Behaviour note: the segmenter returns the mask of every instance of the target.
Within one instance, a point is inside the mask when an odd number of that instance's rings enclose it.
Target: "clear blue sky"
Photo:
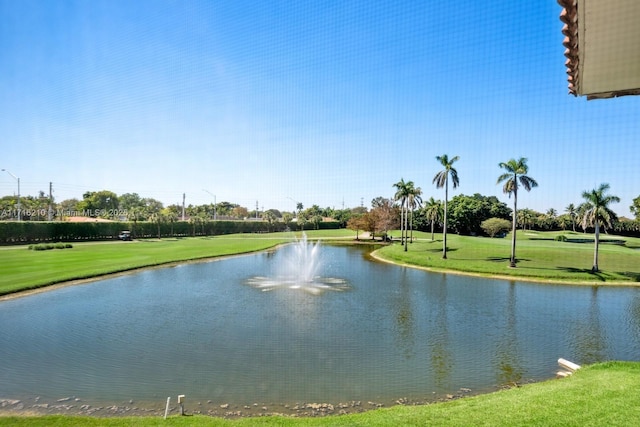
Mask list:
[[[445,197],[431,182],[439,167],[435,155],[459,155],[460,187],[449,194],[492,194],[512,205],[495,180],[501,173],[497,163],[524,156],[529,159],[530,174],[540,186],[519,196],[519,206],[544,211],[553,207],[561,213],[569,203],[581,204],[581,193],[606,181],[622,202],[611,207],[620,215],[631,216],[628,206],[640,193],[638,136],[640,132],[640,97],[590,101],[568,95],[558,5],[555,0],[529,2],[465,1],[227,1],[60,1],[0,0],[0,166],[20,177],[22,195],[35,195],[52,181],[57,201],[104,189],[121,194],[132,191],[168,204],[180,203],[185,192],[187,204],[211,203],[215,199],[254,208],[293,210],[296,202],[335,207],[369,206],[373,197],[393,195],[392,184],[403,178],[421,187],[425,197]],[[0,196],[16,193],[16,182],[4,172],[0,174]]]

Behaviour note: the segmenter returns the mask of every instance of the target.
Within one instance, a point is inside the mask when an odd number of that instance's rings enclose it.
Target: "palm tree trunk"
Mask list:
[[[410,233],[410,243],[413,243],[413,210],[412,208],[411,215],[411,220],[409,221]]]
[[[448,175],[445,181],[445,193],[444,210],[444,214],[443,237],[443,254],[442,258],[447,260],[447,241],[446,237],[447,231],[447,212],[448,190]]]
[[[407,247],[408,239],[408,206],[407,206],[405,214],[405,227],[404,225],[405,233],[404,250],[405,252],[409,249]]]
[[[517,220],[516,222],[517,214],[517,187],[514,191],[514,208],[512,220],[512,241],[511,250],[510,267],[514,268],[516,265],[515,251],[516,247],[516,230]]]
[[[431,223],[431,241],[434,241],[434,222],[436,221],[432,220]]]
[[[401,244],[404,244],[404,203],[402,203],[401,206],[401,220],[400,224],[401,228]]]
[[[599,222],[597,218],[596,217],[595,224],[595,238],[594,257],[592,270],[593,274],[599,271],[598,266],[598,261],[599,239]]]

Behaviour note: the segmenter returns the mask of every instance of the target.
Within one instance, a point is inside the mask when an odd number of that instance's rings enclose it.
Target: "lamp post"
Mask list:
[[[216,211],[216,206],[217,204],[216,199],[216,195],[212,194],[212,193],[205,189],[203,189],[203,191],[213,196],[214,198],[214,218],[212,219],[216,220],[217,216]]]
[[[296,203],[296,208],[294,210],[294,214],[296,214],[296,219],[297,217],[296,211],[297,212],[298,205],[301,203],[297,201],[292,198],[287,196],[287,198],[295,203]]]
[[[21,221],[21,214],[20,193],[20,178],[16,176],[9,171],[3,168],[4,169],[1,170],[6,172],[13,178],[17,181],[17,186],[18,190],[17,197],[17,205],[18,221]]]

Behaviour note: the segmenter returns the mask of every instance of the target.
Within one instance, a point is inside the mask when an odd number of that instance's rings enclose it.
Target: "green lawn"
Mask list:
[[[231,236],[211,238],[195,238],[148,240],[125,242],[75,243],[71,249],[39,251],[28,250],[26,246],[13,247],[0,249],[0,258],[4,271],[0,277],[0,295],[12,292],[44,286],[68,280],[85,278],[147,266],[158,265],[170,262],[190,260],[263,250],[289,240],[285,235],[265,235],[259,237]]]
[[[591,269],[593,258],[593,235],[569,232],[526,232],[518,231],[516,252],[517,268],[509,268],[511,238],[494,238],[463,236],[447,234],[448,247],[447,260],[442,259],[442,236],[437,233],[433,242],[428,233],[413,233],[419,239],[408,245],[408,251],[404,253],[403,248],[399,243],[379,249],[376,254],[381,258],[391,261],[439,270],[452,270],[489,275],[503,275],[524,278],[554,281],[631,284],[640,282],[640,239],[607,235],[602,235],[602,240],[608,241],[624,240],[625,244],[601,243],[599,257],[600,273],[592,274]],[[574,241],[562,242],[554,240],[557,235],[563,235]]]
[[[201,416],[186,417],[172,416],[165,420],[161,417],[100,418],[65,416],[0,417],[0,425],[15,426],[152,426],[391,426],[574,426],[625,426],[638,425],[640,421],[640,363],[626,362],[608,362],[582,368],[569,378],[558,380],[552,380],[488,394],[465,398],[444,403],[416,406],[396,406],[356,414],[315,418],[299,418],[276,416],[230,420]]]

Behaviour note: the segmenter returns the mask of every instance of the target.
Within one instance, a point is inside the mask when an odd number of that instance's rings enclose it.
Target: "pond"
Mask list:
[[[56,401],[69,395],[86,402],[154,402],[161,406],[168,396],[183,394],[191,401],[239,405],[276,403],[373,401],[389,404],[401,399],[424,401],[464,391],[489,392],[504,385],[553,378],[558,368],[556,362],[560,356],[581,364],[607,360],[638,360],[640,353],[640,289],[549,285],[438,274],[376,262],[369,257],[370,248],[325,245],[321,246],[322,264],[323,288],[317,292],[295,286],[273,287],[256,286],[256,278],[275,277],[279,267],[291,256],[292,246],[261,253],[207,262],[143,271],[0,303],[0,397]]]

